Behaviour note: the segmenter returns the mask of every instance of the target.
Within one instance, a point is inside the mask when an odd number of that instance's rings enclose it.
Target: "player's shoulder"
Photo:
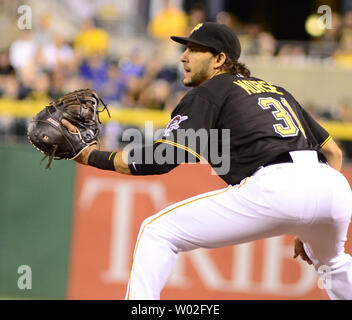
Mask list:
[[[205,88],[209,90],[212,90],[217,91],[223,88],[227,88],[233,86],[232,82],[239,78],[243,78],[244,77],[239,74],[222,73],[218,75],[217,75],[200,85],[199,88]]]
[[[243,78],[240,74],[236,75],[227,73],[223,73],[218,75],[217,75],[210,79],[195,87],[188,91],[181,101],[183,104],[189,103],[193,104],[195,100],[204,101],[204,103],[209,103],[215,105],[213,106],[221,107],[228,96],[232,94],[238,90],[232,81]]]
[[[261,78],[256,77],[252,76],[248,77],[242,77],[240,76],[233,80],[233,84],[243,95],[256,96],[266,96],[270,95],[286,97],[287,96],[292,96],[285,88],[280,85]]]
[[[181,101],[185,103],[189,101],[190,103],[194,103],[195,100],[201,100],[199,101],[209,102],[214,105],[216,99],[216,95],[213,94],[218,90],[216,90],[217,86],[219,88],[215,82],[210,83],[210,79],[204,83],[189,90],[187,92],[184,96]]]
[[[190,97],[195,96],[201,96],[208,100],[212,101],[216,104],[221,104],[218,97],[223,97],[227,96],[228,92],[234,89],[233,82],[238,76],[232,74],[224,73],[215,76],[212,78],[204,82],[198,86],[193,88],[188,92],[186,96]]]
[[[218,98],[224,96],[218,92],[220,91],[213,88],[222,88],[217,86],[215,87],[210,83],[209,83],[211,79],[205,82],[198,86],[194,87],[187,91],[173,111],[173,113],[177,113],[180,109],[184,110],[185,109],[193,108],[199,106],[203,106],[207,105],[213,108],[221,108],[221,102]]]
[[[244,83],[250,85],[256,83],[268,83],[262,79],[253,76],[245,77],[240,74],[222,73],[210,79],[199,86],[199,87],[195,88],[198,92],[202,92],[207,91],[213,95],[223,95],[229,92],[235,92],[242,87],[236,86],[237,83]]]

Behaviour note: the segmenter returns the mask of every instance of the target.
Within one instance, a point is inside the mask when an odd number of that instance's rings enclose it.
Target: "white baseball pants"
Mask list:
[[[160,293],[166,282],[176,261],[178,252],[202,248],[214,248],[237,244],[285,234],[296,235],[304,242],[304,246],[316,269],[323,265],[330,269],[331,284],[326,290],[331,299],[352,299],[352,257],[343,251],[352,212],[352,195],[350,186],[343,175],[329,166],[318,162],[316,151],[296,151],[291,153],[294,163],[277,164],[261,168],[254,175],[243,180],[237,185],[199,195],[172,205],[145,220],[142,225],[137,239],[129,282],[125,299],[160,299]]]

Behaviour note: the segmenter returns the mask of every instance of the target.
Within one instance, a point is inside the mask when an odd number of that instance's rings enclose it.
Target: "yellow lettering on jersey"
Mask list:
[[[276,133],[277,133],[283,137],[290,137],[298,135],[299,130],[293,121],[290,114],[282,105],[283,101],[279,101],[271,97],[265,98],[258,98],[258,105],[263,109],[274,109],[272,113],[275,119],[283,121],[284,125],[281,123],[273,124],[274,129]],[[292,110],[292,108],[289,109]]]
[[[268,82],[262,81],[264,82],[269,86],[270,90],[270,92],[275,93],[281,95],[283,95],[283,93],[277,90],[277,87],[276,87],[270,83]]]
[[[254,93],[259,93],[264,92],[258,88],[257,83],[258,82],[254,81],[243,80],[247,85],[248,86],[252,88],[251,91]]]
[[[239,86],[243,89],[250,95],[252,94],[251,90],[252,89],[245,84],[245,83],[240,80],[236,81],[233,81],[233,83]]]
[[[285,98],[280,98],[282,103],[289,109],[289,111],[293,116],[296,121],[297,125],[298,124],[301,131],[305,137],[306,138],[305,130],[303,128],[300,121],[299,120],[297,116],[293,110],[291,106],[290,106]]]
[[[254,83],[258,89],[259,87],[260,92],[270,92],[265,86],[265,81],[261,81],[263,80],[259,81],[253,81],[253,85]]]
[[[268,82],[261,80],[258,81],[254,80],[236,80],[238,81],[233,81],[233,83],[239,86],[246,91],[249,95],[261,93],[267,93],[265,92],[280,94],[278,95],[283,95],[283,93],[279,91],[278,91],[277,87],[276,87]]]

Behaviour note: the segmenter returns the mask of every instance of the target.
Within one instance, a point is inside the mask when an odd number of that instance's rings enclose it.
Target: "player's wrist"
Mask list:
[[[100,151],[96,149],[94,149],[90,151],[90,152],[87,159],[87,164],[94,167],[104,170],[106,170],[115,171],[114,158],[115,160],[116,152],[106,151]]]
[[[72,159],[78,163],[86,165],[88,165],[88,161],[89,157],[92,152],[92,151],[97,150],[97,145],[95,144],[93,144],[85,148],[74,158]]]

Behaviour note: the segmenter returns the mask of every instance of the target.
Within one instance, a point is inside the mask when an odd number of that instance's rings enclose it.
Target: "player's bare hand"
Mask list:
[[[61,122],[68,130],[69,132],[74,133],[78,133],[78,129],[67,120],[66,119],[62,119]]]
[[[303,243],[297,236],[294,241],[294,255],[293,257],[294,259],[300,256],[302,260],[306,261],[309,265],[311,265],[313,264],[309,257],[307,255],[305,251],[303,245]]]
[[[90,154],[93,150],[98,149],[97,145],[95,144],[93,144],[82,150],[81,153],[73,160],[76,161],[78,163],[87,165],[88,163],[88,159]],[[62,119],[61,122],[68,130],[69,132],[73,133],[77,133],[78,131],[78,129],[67,120],[66,119]]]
[[[86,165],[88,165],[88,160],[90,153],[94,150],[98,149],[97,145],[95,144],[89,146],[83,150],[81,152],[74,160],[75,161],[78,163]]]

